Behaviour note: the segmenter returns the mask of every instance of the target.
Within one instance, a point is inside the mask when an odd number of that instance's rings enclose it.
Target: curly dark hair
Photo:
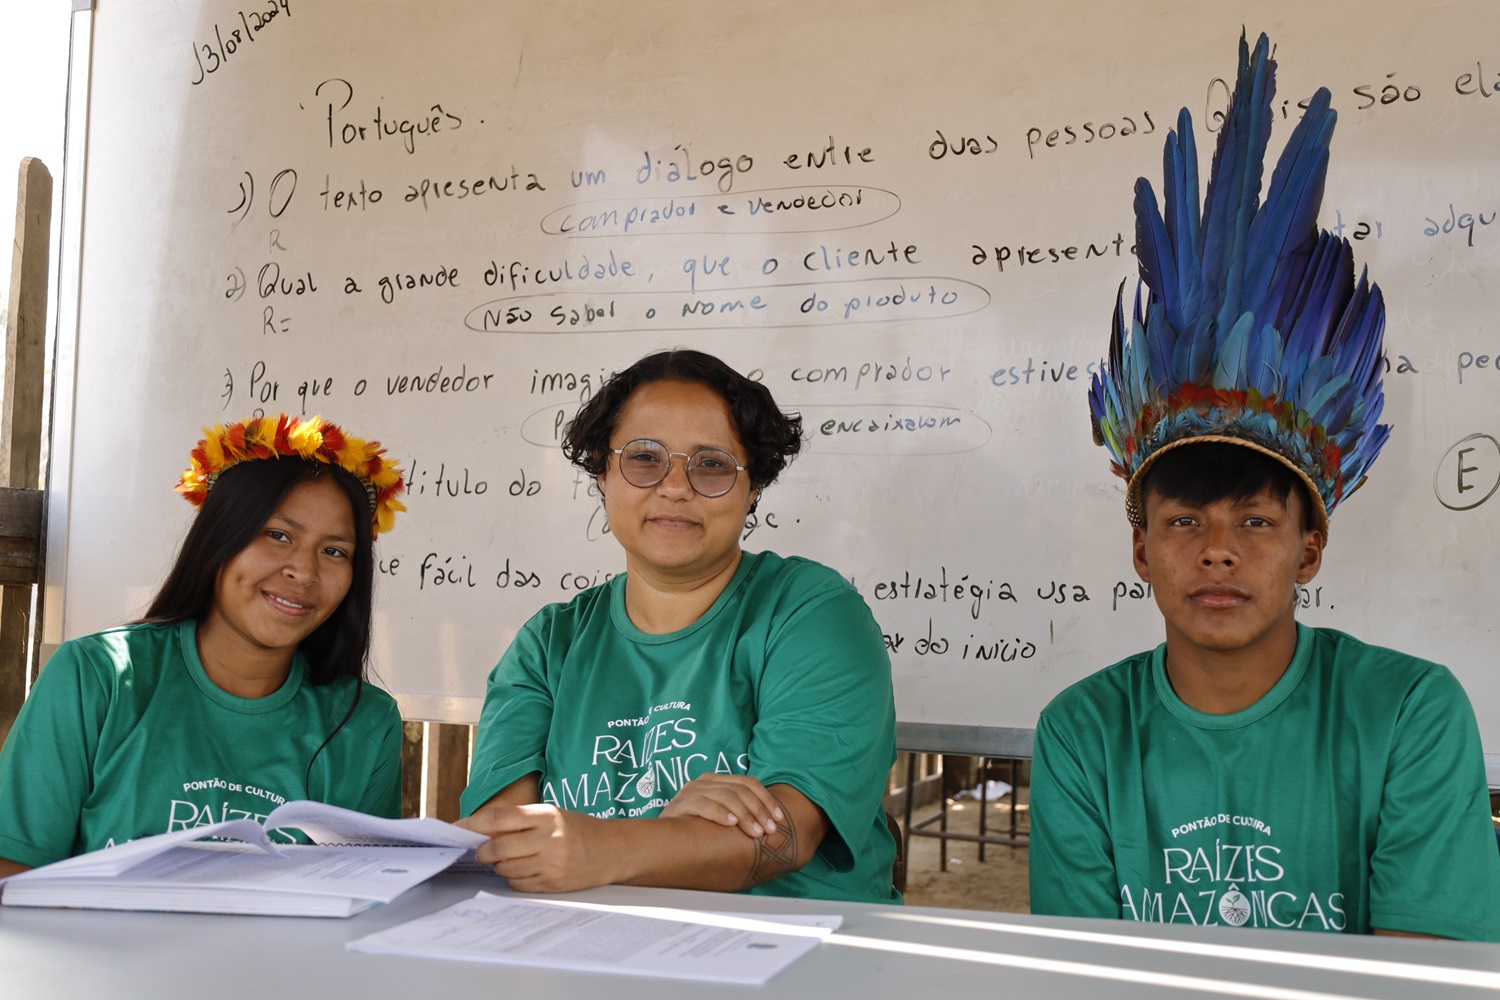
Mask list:
[[[610,441],[625,403],[641,386],[661,381],[679,381],[703,385],[728,402],[735,430],[747,451],[746,467],[753,489],[762,490],[774,481],[801,449],[801,416],[781,412],[767,387],[740,374],[716,357],[696,350],[674,349],[645,356],[625,370],[612,375],[582,407],[566,428],[562,445],[565,456],[576,466],[596,478],[607,470],[610,456]]]

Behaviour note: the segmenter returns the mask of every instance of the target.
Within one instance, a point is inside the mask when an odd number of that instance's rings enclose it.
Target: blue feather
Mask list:
[[[1150,362],[1151,380],[1163,396],[1174,390],[1181,381],[1173,376],[1176,369],[1174,359],[1177,337],[1167,321],[1165,310],[1148,308],[1146,312],[1144,331]]]
[[[1246,247],[1250,224],[1258,207],[1264,153],[1269,140],[1272,121],[1270,103],[1274,95],[1274,60],[1270,59],[1268,38],[1261,35],[1251,56],[1243,33],[1240,42],[1240,68],[1231,107],[1219,136],[1211,173],[1203,219],[1204,256],[1203,273],[1208,299],[1218,301],[1217,320],[1219,328],[1228,329],[1241,310]]]
[[[1202,297],[1201,264],[1201,229],[1196,148],[1190,113],[1184,108],[1180,111],[1176,132],[1169,132],[1164,149],[1164,174],[1165,226],[1171,248],[1178,296],[1175,302],[1169,298],[1169,316],[1178,331],[1185,331],[1201,309]]]
[[[1336,320],[1335,311],[1346,297],[1344,290],[1345,277],[1352,281],[1352,262],[1347,245],[1324,232],[1316,244],[1300,286],[1294,290],[1290,307],[1285,311],[1288,335],[1283,354],[1283,376],[1286,386],[1298,386],[1311,359],[1326,352],[1329,335]]]
[[[1309,249],[1317,234],[1316,219],[1324,188],[1328,163],[1328,146],[1338,115],[1329,107],[1331,96],[1325,87],[1314,95],[1288,142],[1276,167],[1267,198],[1251,225],[1245,256],[1245,295],[1247,307],[1263,312],[1266,302],[1278,300],[1288,277],[1288,266]]]
[[[1136,228],[1136,246],[1141,281],[1153,290],[1155,298],[1169,302],[1178,301],[1177,269],[1170,240],[1151,185],[1143,177],[1137,181],[1135,198]]]
[[[1338,380],[1323,389],[1314,400],[1314,405],[1311,411],[1314,424],[1321,426],[1334,433],[1343,430],[1358,400],[1357,389],[1345,376],[1340,376]]]
[[[1214,336],[1178,336],[1174,350],[1173,359],[1172,378],[1175,385],[1191,384],[1200,385],[1208,384],[1208,378],[1215,347]],[[1165,310],[1157,310],[1156,315],[1163,315]]]

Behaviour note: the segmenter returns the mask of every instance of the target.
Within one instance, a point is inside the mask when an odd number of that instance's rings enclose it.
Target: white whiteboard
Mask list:
[[[1159,180],[1162,139],[1182,104],[1194,110],[1205,165],[1242,23],[1278,44],[1280,111],[1327,84],[1341,113],[1322,222],[1343,228],[1387,294],[1391,441],[1366,488],[1336,513],[1330,549],[1301,618],[1450,663],[1475,700],[1492,750],[1500,743],[1500,681],[1495,666],[1500,405],[1500,95],[1500,9],[1490,0],[1210,4],[1148,0],[910,4],[879,0],[749,4],[138,2],[98,2],[93,32],[71,420],[57,496],[49,638],[56,641],[137,616],[162,577],[191,510],[170,490],[202,423],[240,418],[259,405],[317,412],[383,440],[411,473],[410,513],[380,543],[374,668],[411,718],[475,720],[486,674],[528,615],[624,567],[595,498],[555,447],[559,425],[602,376],[663,345],[696,345],[761,378],[807,421],[809,448],[765,498],[746,547],[809,555],[852,577],[891,639],[902,722],[1030,728],[1047,699],[1074,680],[1162,638],[1151,601],[1134,595],[1122,490],[1088,433],[1087,368],[1103,354],[1115,288],[1133,272],[1131,186],[1139,173]],[[433,275],[430,287],[381,289],[394,274]],[[262,267],[290,284],[263,298]]]

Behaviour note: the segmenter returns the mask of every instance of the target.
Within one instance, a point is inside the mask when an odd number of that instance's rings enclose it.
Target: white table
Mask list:
[[[1262,996],[1307,1000],[1358,997],[1434,1000],[1495,995],[1500,988],[1500,945],[1056,919],[1014,914],[747,897],[613,886],[561,898],[755,912],[838,912],[846,917],[839,933],[761,988],[346,953],[344,942],[451,904],[481,889],[506,892],[498,878],[444,875],[409,892],[393,903],[347,920],[48,910],[0,906],[0,994],[5,1000],[131,998],[211,1000],[281,1000],[293,997],[429,1000],[580,998],[591,1000],[668,1000],[736,992],[833,1000],[1040,997],[1050,1000]]]

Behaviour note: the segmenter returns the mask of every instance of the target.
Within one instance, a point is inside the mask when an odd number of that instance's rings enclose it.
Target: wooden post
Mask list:
[[[421,794],[423,759],[424,723],[408,721],[403,723],[404,735],[402,757],[402,817],[415,818],[421,815],[422,799]]]
[[[429,738],[432,742],[428,749],[429,763],[429,798],[432,816],[450,822],[458,818],[460,813],[459,800],[468,780],[472,726],[453,724],[444,724],[429,727]]]
[[[3,415],[0,413],[0,486],[31,490],[39,486],[44,370],[44,348],[47,304],[52,193],[52,177],[40,159],[24,158],[19,169],[15,240],[9,297]],[[33,589],[41,580],[40,568],[31,584],[0,587],[0,744],[4,740],[25,696],[28,655],[34,631],[30,616]],[[42,551],[39,529],[37,553]]]

